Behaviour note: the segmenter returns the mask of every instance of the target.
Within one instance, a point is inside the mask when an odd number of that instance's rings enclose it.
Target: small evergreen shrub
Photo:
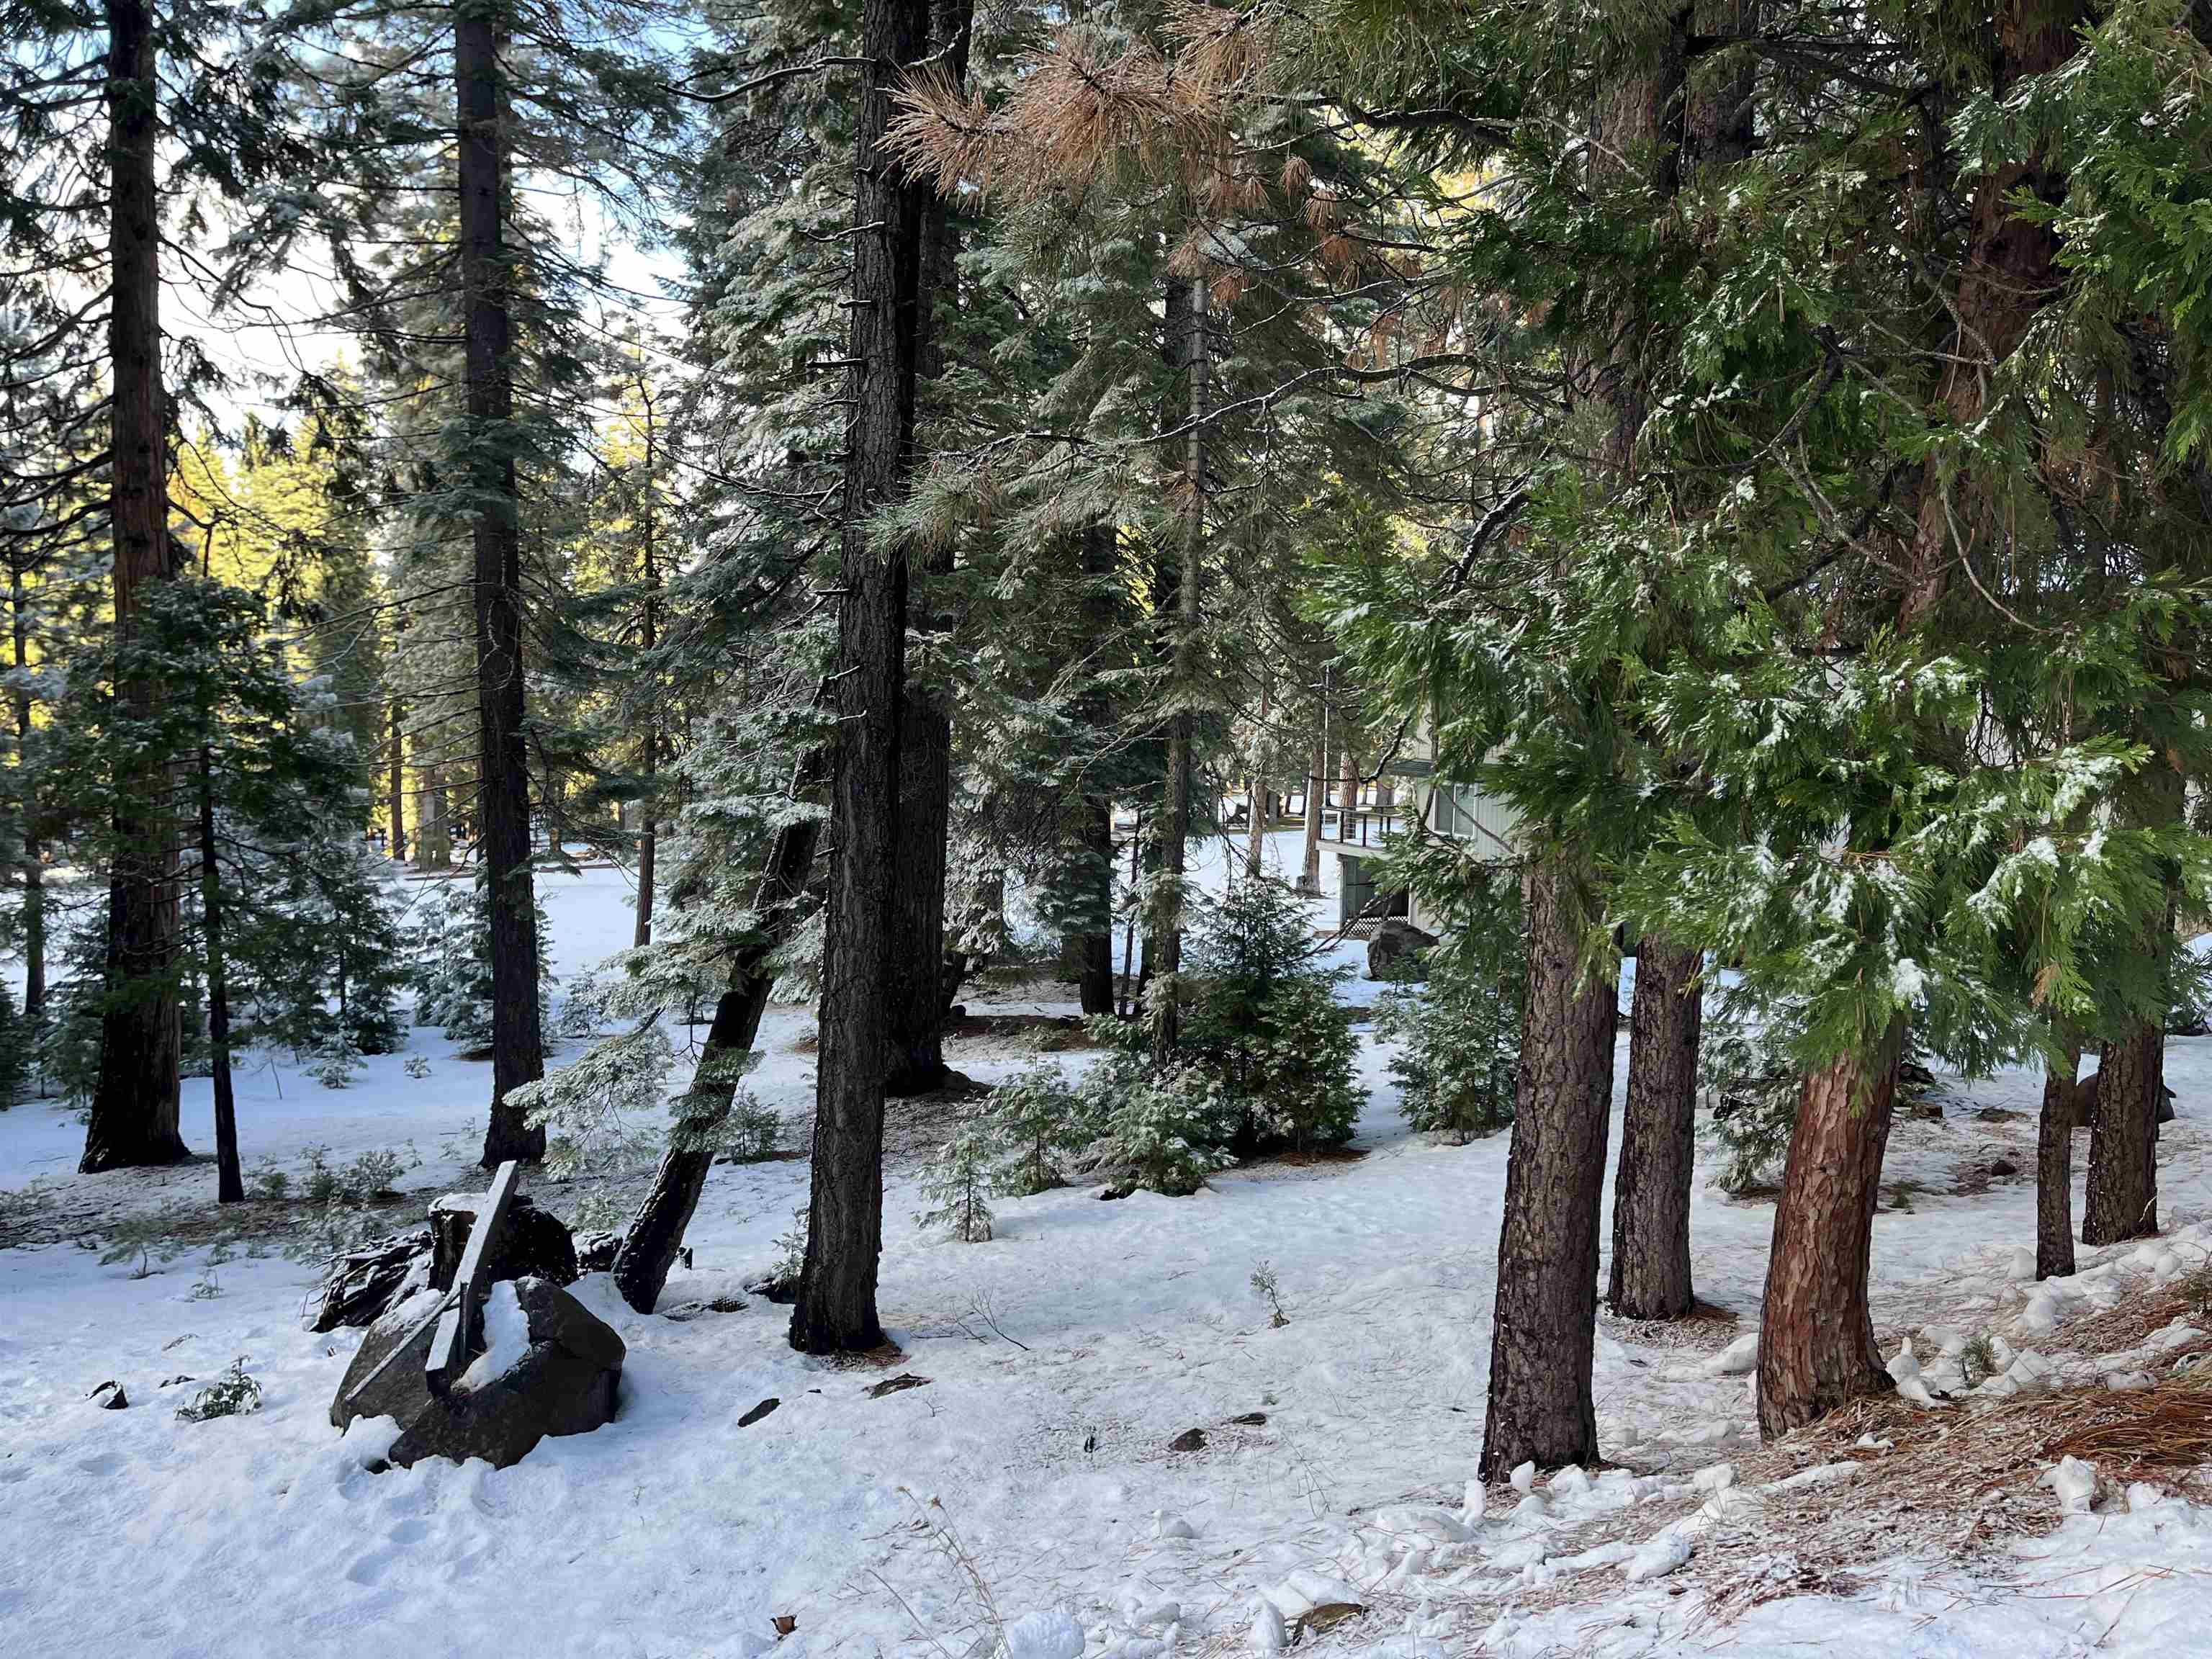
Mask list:
[[[263,1390],[258,1381],[245,1370],[245,1360],[241,1355],[217,1380],[196,1392],[191,1400],[176,1412],[179,1420],[198,1423],[219,1418],[258,1412],[263,1403]]]
[[[1376,1037],[1400,1044],[1388,1067],[1400,1086],[1400,1112],[1412,1128],[1460,1143],[1505,1128],[1512,1121],[1517,1087],[1522,981],[1517,953],[1503,963],[1482,960],[1455,949],[1431,951],[1426,984],[1401,982],[1383,994],[1376,1021]]]
[[[1740,995],[1724,992],[1703,1024],[1698,1059],[1701,1086],[1713,1103],[1711,1138],[1723,1158],[1716,1183],[1730,1194],[1743,1194],[1770,1181],[1785,1155],[1796,1125],[1802,1080],[1787,1049],[1784,1023],[1747,1005]]]
[[[1107,1161],[1125,1171],[1135,1185],[1172,1196],[1189,1195],[1204,1184],[1206,1177],[1235,1162],[1227,1149],[1240,1114],[1218,1079],[1199,1064],[1159,1068],[1117,1058],[1095,1068],[1086,1081],[1100,1127],[1100,1148]]]
[[[426,884],[408,939],[407,982],[416,996],[415,1024],[439,1027],[446,1036],[471,1050],[488,1047],[491,1040],[491,979],[489,900],[484,884],[478,881]],[[544,965],[550,957],[550,927],[541,903],[536,914],[539,963],[539,1009],[541,1029],[552,1029],[546,1000],[556,981]]]
[[[428,1077],[431,1073],[431,1066],[427,1057],[420,1054],[408,1056],[402,1066],[404,1074],[410,1078],[418,1079]]]
[[[987,1242],[992,1236],[992,1218],[988,1202],[992,1188],[992,1170],[997,1149],[991,1123],[982,1112],[969,1115],[926,1165],[921,1180],[925,1207],[915,1214],[917,1224],[925,1229],[943,1228],[955,1240],[968,1243]]]
[[[13,993],[4,983],[0,983],[0,1112],[14,1105],[26,1090],[33,1060],[33,1047],[36,1037],[30,1024],[20,1015]]]
[[[1093,1139],[1087,1105],[1058,1066],[1042,1062],[1030,1066],[993,1090],[988,1109],[996,1160],[993,1172],[993,1188],[1011,1196],[1027,1196],[1066,1184],[1060,1158]]]
[[[349,1038],[342,1036],[329,1042],[317,1055],[307,1073],[327,1089],[340,1090],[349,1087],[355,1076],[363,1068],[362,1060]]]

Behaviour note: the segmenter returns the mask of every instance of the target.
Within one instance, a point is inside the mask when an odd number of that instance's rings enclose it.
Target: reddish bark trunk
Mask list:
[[[1894,1018],[1871,1054],[1846,1054],[1805,1077],[1776,1218],[1760,1324],[1758,1412],[1763,1437],[1790,1431],[1863,1395],[1887,1391],[1893,1386],[1875,1345],[1868,1297],[1871,1230],[1905,1032],[1902,1017]]]

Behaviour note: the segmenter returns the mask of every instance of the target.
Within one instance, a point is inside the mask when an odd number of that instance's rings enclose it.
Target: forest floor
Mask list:
[[[1192,1198],[1098,1201],[1096,1183],[997,1204],[990,1243],[945,1243],[915,1227],[915,1164],[933,1143],[942,1102],[893,1105],[880,1304],[915,1388],[872,1398],[879,1371],[800,1358],[784,1341],[786,1310],[749,1293],[806,1196],[805,1158],[716,1169],[662,1306],[685,1316],[634,1316],[595,1278],[577,1291],[629,1344],[618,1418],[597,1433],[544,1443],[510,1470],[432,1462],[372,1474],[325,1415],[358,1333],[305,1333],[312,1217],[295,1195],[311,1162],[398,1155],[397,1229],[436,1193],[473,1186],[489,1069],[416,1030],[427,1077],[385,1055],[342,1091],[279,1063],[240,1079],[241,1140],[248,1168],[286,1169],[295,1191],[214,1231],[212,1164],[79,1177],[80,1125],[51,1102],[0,1114],[0,1648],[11,1656],[515,1654],[649,1656],[1065,1654],[1249,1653],[1276,1632],[1315,1654],[2002,1654],[2005,1659],[2200,1651],[2212,1601],[2212,1509],[2191,1501],[2212,1405],[2196,1271],[2212,1252],[2212,1039],[2173,1040],[2167,1061],[2180,1115],[2160,1143],[2161,1239],[2083,1255],[2073,1281],[2031,1284],[2036,1076],[2010,1073],[1950,1091],[1940,1116],[1898,1122],[1875,1234],[1874,1314],[1885,1354],[1911,1340],[1932,1405],[1886,1400],[1760,1447],[1747,1388],[1772,1206],[1699,1184],[1692,1224],[1702,1318],[1670,1328],[1601,1319],[1595,1382],[1603,1468],[1474,1495],[1507,1137],[1439,1146],[1403,1127],[1383,1047],[1363,1037],[1361,1158],[1239,1168]],[[949,1045],[953,1066],[988,1084],[1044,1052],[1068,1063],[1069,987],[993,981],[964,997],[976,1019]],[[627,943],[630,910],[621,871],[544,880],[563,977]],[[810,1016],[775,1008],[753,1086],[803,1148],[814,1071]],[[256,1414],[187,1424],[173,1404],[239,1358],[265,1390]],[[2069,1514],[2044,1471],[2072,1447],[2097,1464],[2097,1489]],[[210,1147],[208,1087],[187,1084],[185,1139]],[[106,1413],[86,1397],[112,1377],[132,1403]],[[1287,1323],[1250,1285],[1270,1266]]]

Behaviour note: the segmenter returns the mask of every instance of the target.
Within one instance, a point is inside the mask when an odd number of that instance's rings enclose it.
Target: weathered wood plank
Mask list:
[[[432,1392],[443,1395],[467,1368],[471,1359],[471,1345],[477,1309],[487,1287],[486,1278],[492,1245],[503,1224],[519,1182],[519,1164],[511,1159],[498,1165],[483,1206],[477,1212],[452,1286],[450,1305],[442,1312],[430,1346],[424,1372]]]

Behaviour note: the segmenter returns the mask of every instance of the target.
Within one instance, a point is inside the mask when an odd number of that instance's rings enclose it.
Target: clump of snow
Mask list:
[[[1025,1613],[1006,1625],[1002,1636],[1006,1659],[1081,1659],[1086,1639],[1084,1628],[1073,1614],[1061,1608]]]
[[[2041,1478],[2041,1483],[2052,1487],[2063,1511],[2069,1514],[2087,1514],[2091,1510],[2096,1487],[2097,1470],[2095,1463],[2068,1455]]]
[[[1719,1376],[1743,1375],[1753,1371],[1757,1367],[1759,1337],[1759,1331],[1753,1330],[1738,1338],[1705,1363],[1704,1369],[1707,1375]]]
[[[1624,1577],[1628,1584],[1638,1583],[1666,1575],[1687,1564],[1694,1550],[1691,1537],[1682,1531],[1670,1527],[1652,1537],[1638,1548],[1624,1567]]]
[[[464,1392],[471,1392],[489,1385],[520,1364],[527,1353],[531,1341],[528,1318],[520,1304],[512,1281],[495,1282],[485,1297],[483,1311],[486,1346],[464,1373],[458,1386]]]

